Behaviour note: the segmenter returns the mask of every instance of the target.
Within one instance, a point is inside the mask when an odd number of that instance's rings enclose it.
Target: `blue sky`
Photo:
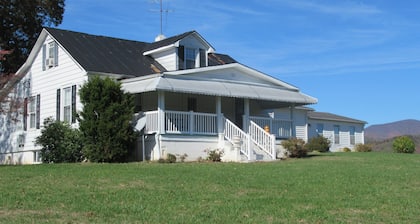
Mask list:
[[[319,103],[311,106],[318,111],[329,112],[366,121],[369,125],[385,123],[406,119],[420,119],[420,1],[414,0],[397,1],[391,0],[263,0],[246,0],[240,1],[218,0],[163,0],[163,8],[169,12],[163,14],[163,32],[167,37],[195,29],[220,53],[228,54],[243,64],[299,87],[302,92],[318,98]],[[143,41],[152,42],[160,30],[159,0],[66,0],[64,20],[59,28],[100,35]]]

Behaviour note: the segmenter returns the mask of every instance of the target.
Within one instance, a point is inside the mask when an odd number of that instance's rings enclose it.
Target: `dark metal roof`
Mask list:
[[[71,31],[63,30],[52,28],[45,28],[69,53],[83,68],[89,72],[94,72],[136,76],[141,76],[156,73],[162,71],[166,71],[161,65],[152,58],[148,56],[143,56],[144,49],[151,43],[120,39],[109,37],[93,35]]]
[[[353,123],[357,123],[366,124],[367,122],[355,119],[342,116],[330,113],[322,112],[308,111],[308,118],[313,119],[325,120],[334,121],[348,122]]]
[[[74,59],[87,71],[93,73],[104,73],[134,76],[136,77],[168,71],[150,56],[143,56],[144,52],[172,44],[197,31],[190,31],[182,34],[167,38],[163,40],[151,43],[143,42],[89,34],[53,28],[45,28],[49,34],[53,36]],[[228,64],[237,62],[228,55],[212,53],[208,55],[208,66]]]

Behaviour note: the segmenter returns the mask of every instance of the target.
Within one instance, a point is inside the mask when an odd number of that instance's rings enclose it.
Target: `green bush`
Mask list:
[[[307,150],[305,147],[305,141],[301,139],[295,138],[289,138],[291,139],[281,141],[281,145],[288,151],[288,156],[294,158],[298,158],[305,157],[307,154]]]
[[[331,142],[326,138],[320,135],[316,136],[318,137],[314,137],[310,139],[309,139],[308,143],[306,143],[305,147],[309,152],[314,151],[325,152],[329,151],[330,145],[331,147]]]
[[[415,149],[415,144],[413,140],[410,137],[406,136],[401,136],[394,139],[392,146],[394,151],[394,152],[401,153],[414,153]]]
[[[360,144],[356,144],[355,147],[355,151],[358,152],[371,152],[372,150],[372,149],[371,145],[367,144],[363,144],[359,143]]]
[[[167,160],[168,163],[175,163],[177,159],[175,155],[173,154],[168,153],[167,156],[166,160]]]
[[[73,129],[69,124],[65,122],[57,121],[51,118],[44,119],[44,126],[41,131],[41,135],[35,139],[35,144],[42,146],[41,151],[41,157],[43,162],[48,163],[79,162],[82,160],[82,143],[80,133],[78,129]]]
[[[347,147],[344,147],[342,150],[342,152],[351,152],[351,149]]]
[[[101,78],[96,76],[90,78],[88,82],[83,85],[80,90],[80,98],[83,105],[83,111],[81,111],[78,119],[80,123],[80,130],[82,133],[84,142],[83,153],[91,162],[126,162],[129,154],[129,150],[133,148],[137,135],[131,124],[134,112],[134,100],[132,95],[121,90],[121,83],[115,81],[109,78]]]
[[[221,162],[222,159],[221,159],[224,153],[222,153],[224,152],[218,149],[215,150],[211,150],[207,151],[207,160],[214,162]]]

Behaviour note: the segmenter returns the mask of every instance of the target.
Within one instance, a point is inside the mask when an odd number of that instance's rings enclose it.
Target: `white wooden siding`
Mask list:
[[[152,57],[163,66],[166,70],[171,71],[173,71],[177,70],[177,48],[173,48],[166,51],[153,54]]]
[[[56,118],[56,99],[57,89],[61,88],[70,87],[73,85],[77,85],[77,92],[87,79],[86,73],[67,53],[60,45],[58,52],[58,66],[47,69],[42,72],[42,64],[45,62],[42,56],[42,49],[38,54],[35,59],[29,72],[31,81],[31,96],[34,96],[39,93],[41,97],[40,108],[40,117],[41,129],[29,129],[26,133],[25,145],[22,151],[31,152],[24,154],[24,163],[31,163],[33,159],[33,155],[32,151],[41,149],[39,146],[35,146],[34,141],[36,137],[40,135],[40,132],[43,127],[43,122],[46,118],[51,117]],[[76,110],[81,111],[82,107],[78,93],[76,99]],[[53,40],[48,36],[45,42],[47,44]]]
[[[364,125],[359,123],[354,123],[334,121],[330,121],[315,119],[308,119],[308,137],[309,139],[317,136],[319,134],[316,132],[317,124],[323,124],[324,128],[323,132],[323,136],[330,140],[331,144],[330,151],[339,151],[346,147],[353,149],[356,144],[360,143],[364,144]],[[339,138],[340,136],[340,141],[338,144],[334,142],[334,126],[337,125],[340,127]],[[355,144],[350,144],[350,127],[355,127]]]

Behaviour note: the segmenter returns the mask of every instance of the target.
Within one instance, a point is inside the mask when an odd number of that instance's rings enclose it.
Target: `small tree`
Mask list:
[[[58,121],[54,121],[51,117],[44,120],[44,127],[41,131],[41,135],[36,138],[35,143],[42,146],[41,153],[41,157],[43,162],[49,163],[54,162],[54,163],[71,162],[80,162],[82,159],[82,143],[80,137],[80,133],[77,129],[73,129],[68,123]]]
[[[314,151],[325,152],[329,151],[330,146],[331,142],[326,138],[320,135],[319,135],[316,137],[311,138],[305,146],[305,148],[309,151]]]
[[[129,151],[133,144],[137,136],[130,123],[134,114],[134,103],[132,95],[124,92],[121,88],[121,84],[107,77],[103,79],[97,76],[90,78],[89,82],[85,83],[80,90],[80,95],[81,101],[84,107],[79,116],[80,128],[83,135],[84,143],[83,152],[87,159],[93,162],[121,162],[126,161]]]
[[[414,153],[415,149],[415,144],[413,140],[410,137],[406,136],[401,136],[399,137],[398,137],[394,140],[392,145],[393,147],[394,152],[401,153]]]
[[[304,157],[307,155],[307,151],[304,146],[305,146],[305,141],[301,139],[295,138],[289,138],[291,139],[281,141],[281,144],[288,152],[289,157],[294,157],[299,158]]]

